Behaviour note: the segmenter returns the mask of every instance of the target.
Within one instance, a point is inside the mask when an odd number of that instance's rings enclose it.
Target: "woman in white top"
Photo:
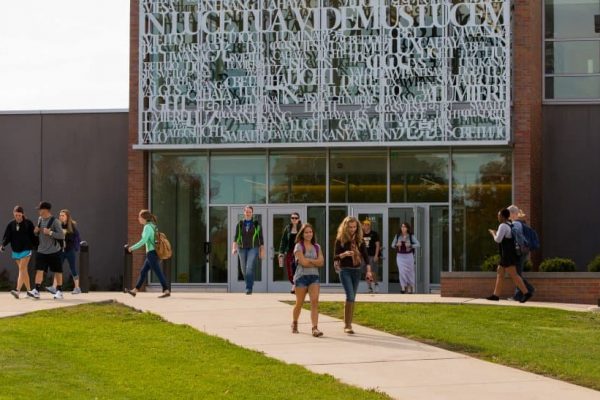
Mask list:
[[[505,208],[498,213],[498,220],[500,224],[497,231],[490,229],[489,232],[499,245],[500,261],[497,270],[496,282],[493,295],[487,297],[487,300],[498,301],[502,290],[505,272],[507,272],[515,284],[523,293],[523,295],[520,301],[522,304],[531,298],[532,294],[527,288],[522,279],[517,273],[516,268],[518,257],[516,250],[515,241],[511,232],[512,224],[510,220],[510,211]]]
[[[318,328],[318,305],[320,288],[319,275],[319,268],[323,267],[324,263],[324,258],[319,245],[317,244],[313,228],[310,224],[304,224],[297,233],[293,252],[297,262],[296,270],[293,278],[295,285],[296,302],[293,313],[292,333],[298,333],[298,321],[304,300],[308,292],[312,309],[311,310],[312,334],[316,338],[324,335]]]

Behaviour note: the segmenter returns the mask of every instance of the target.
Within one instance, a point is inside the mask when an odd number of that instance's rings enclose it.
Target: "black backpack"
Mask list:
[[[61,252],[65,250],[65,240],[63,239],[59,239],[53,238],[54,241],[59,245],[60,249]],[[53,225],[56,218],[53,216],[51,216],[46,227],[46,228],[50,229]],[[41,228],[41,220],[39,220],[38,224],[38,228]],[[38,244],[37,244],[39,247],[39,236],[38,239]]]

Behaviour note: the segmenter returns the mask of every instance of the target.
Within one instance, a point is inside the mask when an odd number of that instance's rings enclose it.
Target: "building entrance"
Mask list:
[[[402,223],[406,222],[410,224],[414,236],[421,244],[415,253],[415,288],[417,293],[429,293],[439,289],[439,276],[448,258],[447,234],[448,228],[448,207],[424,204],[393,207],[389,205],[358,205],[340,208],[331,208],[327,214],[324,207],[319,214],[308,205],[284,205],[254,206],[254,218],[261,226],[265,247],[265,257],[254,262],[254,292],[288,292],[291,287],[285,266],[279,267],[278,257],[280,250],[280,241],[285,228],[291,221],[291,213],[298,213],[302,222],[311,222],[317,233],[317,240],[321,245],[325,256],[326,264],[321,272],[321,285],[324,290],[341,290],[339,279],[332,267],[333,247],[337,227],[345,215],[352,215],[362,223],[368,219],[371,224],[371,230],[378,233],[380,240],[380,257],[376,265],[379,293],[400,293],[399,274],[396,258],[396,250],[390,246]],[[238,257],[231,254],[231,244],[234,239],[237,224],[243,219],[243,206],[229,206],[228,210],[227,275],[227,286],[229,292],[244,292],[245,282]],[[368,290],[367,283],[363,280],[359,286],[359,291],[365,294]],[[329,229],[325,228],[327,219],[330,221]]]
[[[285,267],[281,268],[278,262],[279,248],[281,237],[285,228],[290,222],[290,215],[295,212],[299,214],[301,221],[306,221],[306,206],[273,206],[265,207],[255,206],[254,211],[254,219],[258,221],[262,230],[266,256],[262,259],[257,259],[254,264],[254,292],[282,292],[289,291],[290,285]],[[229,260],[228,279],[230,292],[245,292],[245,280],[240,266],[239,257],[233,255],[229,251]],[[237,224],[242,220],[244,207],[230,207],[229,214],[229,244],[233,243]]]

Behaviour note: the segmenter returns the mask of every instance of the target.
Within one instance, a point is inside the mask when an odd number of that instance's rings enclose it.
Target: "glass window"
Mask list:
[[[343,151],[332,151],[330,157],[330,202],[347,203],[345,202],[360,203],[383,203],[387,202],[387,153],[384,151]]]
[[[441,284],[441,271],[448,271],[449,263],[449,210],[448,206],[430,206],[430,237],[429,241],[430,263],[430,284]]]
[[[269,198],[271,203],[324,203],[326,200],[326,153],[323,151],[320,152],[313,151],[309,152],[297,152],[293,153],[277,152],[271,152],[269,164],[270,174],[269,185],[270,183]]]
[[[264,204],[266,199],[266,154],[254,154],[244,153],[234,154],[228,153],[227,155],[223,154],[212,154],[210,161],[210,198],[211,204]]]
[[[228,241],[228,211],[227,207],[210,207],[210,233],[209,240],[211,244],[210,257],[209,283],[227,283],[228,269],[228,255],[230,247]]]
[[[580,41],[546,42],[545,49],[546,61],[545,70],[547,74],[589,74],[600,73],[600,40],[596,41]]]
[[[600,75],[596,76],[584,77],[546,77],[546,99],[568,99],[572,100],[579,99],[600,99]]]
[[[391,151],[391,167],[390,171],[391,177],[391,202],[406,202],[410,203],[419,202],[448,202],[448,161],[449,157],[447,153],[431,153],[433,152],[422,153],[411,151]]]
[[[547,39],[584,38],[600,38],[600,33],[595,31],[594,16],[600,14],[600,1],[596,0],[546,0],[545,5],[545,36]]]
[[[558,100],[600,100],[600,31],[596,23],[596,19],[600,18],[600,0],[545,0],[545,43],[544,47],[545,71],[545,99]]]
[[[452,155],[453,171],[453,210],[452,263],[454,271],[466,271],[479,270],[484,258],[498,253],[498,247],[489,234],[488,229],[497,229],[498,225],[497,214],[500,209],[511,204],[512,194],[512,160],[511,151],[490,153],[456,153]]]
[[[157,216],[159,229],[165,233],[173,246],[172,268],[170,282],[186,283],[190,282],[199,283],[206,281],[206,264],[203,244],[206,240],[207,209],[206,200],[206,177],[207,157],[200,155],[186,155],[152,154],[152,211]],[[152,282],[157,282],[156,277],[152,277]]]

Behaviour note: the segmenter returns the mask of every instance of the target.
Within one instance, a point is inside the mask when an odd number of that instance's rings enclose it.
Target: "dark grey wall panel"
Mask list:
[[[31,164],[26,164],[21,178],[0,183],[2,190],[0,209],[5,216],[3,224],[11,218],[10,212],[15,201],[15,196],[5,199],[5,193],[17,192],[27,199],[21,201],[33,218],[38,219],[34,207],[42,199],[53,203],[53,213],[57,215],[61,208],[69,208],[78,222],[84,239],[90,243],[90,274],[93,282],[101,289],[114,288],[122,272],[122,245],[126,242],[127,222],[126,216],[127,200],[127,156],[128,114],[124,112],[98,113],[49,113],[29,115],[0,115],[0,125],[2,136],[2,147],[0,151],[0,165],[3,171],[14,163],[17,157],[15,146],[25,137],[32,136],[27,147]],[[4,253],[0,270],[10,261]],[[10,148],[3,146],[7,140],[11,144]],[[32,182],[24,186],[23,181]]]
[[[600,236],[597,232],[600,224],[600,105],[574,105],[570,106],[544,106],[543,177],[543,257],[568,257],[576,262],[580,270],[584,270],[590,260],[600,253]]]
[[[41,116],[38,114],[16,115],[0,115],[0,235],[3,235],[6,225],[12,218],[12,209],[17,204],[22,205],[28,218],[37,221],[37,212],[35,208],[39,202],[41,183]],[[10,248],[9,251],[0,254],[0,272],[5,269],[9,271],[10,278],[16,281],[17,267],[10,257]]]

